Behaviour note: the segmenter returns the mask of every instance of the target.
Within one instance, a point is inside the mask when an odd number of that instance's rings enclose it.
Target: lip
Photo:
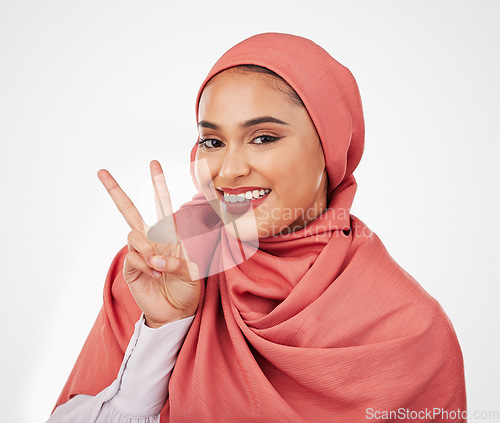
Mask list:
[[[237,194],[243,193],[249,191],[259,190],[263,189],[267,189],[269,188],[253,186],[249,186],[247,187],[241,187],[235,188],[223,187],[217,188],[218,190],[223,191],[227,193],[236,195]]]
[[[235,194],[239,194],[244,192],[253,190],[258,189],[266,189],[268,188],[256,187],[242,187],[233,189],[227,188],[217,188],[216,190],[219,196],[222,206],[223,210],[228,213],[234,215],[241,215],[247,212],[251,207],[255,209],[265,201],[272,190],[261,198],[252,200],[246,200],[242,202],[233,203],[229,203],[224,200],[224,194],[223,189],[226,193]]]

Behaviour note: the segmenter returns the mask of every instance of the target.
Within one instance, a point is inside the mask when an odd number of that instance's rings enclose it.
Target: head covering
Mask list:
[[[261,239],[258,250],[248,260],[232,265],[230,240],[201,193],[176,213],[176,219],[185,238],[188,250],[201,267],[225,266],[221,273],[208,271],[197,313],[179,354],[169,385],[169,396],[161,414],[161,422],[349,422],[379,420],[382,412],[419,413],[434,409],[449,412],[466,407],[462,355],[452,325],[438,303],[406,272],[392,259],[380,240],[364,223],[349,212],[357,188],[353,173],[362,155],[364,140],[364,125],[360,98],[355,80],[348,70],[312,41],[290,34],[266,33],[248,38],[227,51],[212,68],[199,91],[197,105],[204,86],[216,74],[230,67],[245,64],[261,65],[277,73],[291,85],[303,100],[321,139],[329,180],[330,201],[328,210],[304,228],[293,233]],[[120,272],[126,252],[124,248],[117,256],[108,274],[103,308],[58,403],[63,402],[76,393],[96,394],[114,380],[139,313]],[[198,258],[199,251],[185,227],[193,227],[208,234],[202,248],[210,253],[210,258]],[[416,414],[393,414],[391,420],[411,420]],[[462,421],[442,414],[435,419],[442,421]],[[419,414],[419,421],[434,421],[427,415]]]
[[[322,142],[329,182],[330,193],[342,182],[354,180],[351,175],[361,159],[364,146],[364,122],[361,101],[357,84],[350,71],[333,58],[322,48],[308,39],[287,34],[263,33],[249,38],[231,48],[215,64],[205,79],[198,92],[196,103],[196,116],[198,121],[198,107],[202,92],[208,82],[217,74],[231,67],[248,64],[261,66],[269,69],[281,76],[300,96],[317,130]],[[193,161],[197,147],[196,143],[190,156]]]

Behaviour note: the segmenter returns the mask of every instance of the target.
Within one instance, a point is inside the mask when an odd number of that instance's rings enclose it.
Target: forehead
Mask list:
[[[234,69],[229,69],[214,76],[207,84],[201,94],[199,108],[200,120],[202,115],[217,113],[225,109],[229,109],[233,111],[249,112],[258,110],[261,111],[281,109],[284,111],[292,106],[289,98],[282,88],[283,82],[271,75]]]

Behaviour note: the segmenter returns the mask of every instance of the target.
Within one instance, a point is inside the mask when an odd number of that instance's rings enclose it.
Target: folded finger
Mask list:
[[[181,258],[173,256],[155,256],[150,259],[150,263],[153,268],[159,271],[164,273],[168,273],[174,275],[180,279],[189,282],[193,282],[199,279],[199,276],[197,270],[197,266],[193,263],[188,262]]]
[[[137,251],[146,262],[148,261],[151,256],[155,255],[155,251],[153,246],[149,240],[147,239],[142,231],[134,230],[128,234],[127,240],[129,251]]]
[[[149,266],[139,253],[135,251],[131,251],[126,255],[124,265],[124,272],[128,272],[137,270],[143,273],[156,278],[160,277],[161,273],[156,271]]]

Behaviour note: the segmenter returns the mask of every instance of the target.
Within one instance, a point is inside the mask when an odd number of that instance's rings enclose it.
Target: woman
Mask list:
[[[310,40],[287,34],[267,33],[250,37],[226,52],[213,67],[201,87],[196,102],[199,138],[191,153],[193,179],[200,193],[174,215],[176,226],[170,216],[168,192],[158,162],[152,162],[151,170],[161,221],[151,229],[145,227],[139,214],[106,170],[98,175],[131,227],[127,246],[117,254],[107,277],[103,307],[57,404],[61,405],[49,421],[156,421],[159,411],[161,422],[313,422],[402,421],[464,421],[465,395],[462,354],[451,324],[438,303],[392,259],[377,236],[349,211],[357,188],[353,173],[361,158],[364,142],[364,123],[357,85],[350,72]]]

